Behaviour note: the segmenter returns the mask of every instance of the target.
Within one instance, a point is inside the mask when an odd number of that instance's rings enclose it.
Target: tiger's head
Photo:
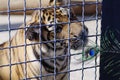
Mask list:
[[[56,8],[58,9],[53,10],[55,9],[45,9],[40,11],[36,11],[34,12],[31,20],[27,25],[28,25],[28,30],[27,28],[26,35],[27,39],[31,41],[32,42],[48,42],[48,46],[54,48],[54,42],[56,42],[56,48],[68,47],[68,43],[70,43],[71,49],[77,49],[84,45],[86,45],[87,41],[88,30],[86,26],[84,26],[79,22],[72,23],[68,24],[69,22],[68,9],[64,8]],[[49,44],[50,43],[52,44]]]

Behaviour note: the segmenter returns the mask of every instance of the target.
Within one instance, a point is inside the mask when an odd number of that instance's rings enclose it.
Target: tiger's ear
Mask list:
[[[63,14],[64,15],[68,15],[69,9],[67,8],[60,7],[60,9]]]
[[[57,0],[56,1],[56,5],[54,1],[56,0],[54,0],[50,0],[49,5],[50,6],[55,6],[53,5],[59,6],[63,4],[63,0]]]
[[[60,7],[61,12],[62,10],[63,15],[65,15],[69,16],[69,12],[70,14],[70,20],[77,20],[77,18],[72,8],[68,9],[70,8],[64,8]]]
[[[31,41],[38,41],[39,39],[39,35],[40,31],[39,26],[29,26],[26,31],[26,39],[27,39]]]

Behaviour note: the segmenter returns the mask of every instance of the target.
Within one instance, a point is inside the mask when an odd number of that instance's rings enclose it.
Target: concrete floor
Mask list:
[[[78,70],[76,71],[71,72],[70,79],[71,80],[99,80],[99,67],[93,67],[94,66],[99,65],[99,53],[97,57],[83,63],[81,63],[81,60],[79,60],[81,57],[81,55],[75,56],[70,57],[72,58],[70,68],[72,70]],[[9,32],[5,31],[4,33],[2,30],[7,30],[8,20],[8,16],[4,15],[5,16],[1,15],[0,16],[0,43],[1,43],[8,40],[9,38]],[[97,21],[93,20],[94,21],[86,21],[85,23],[89,30],[89,35],[96,35],[96,27],[97,25],[98,26],[98,33],[99,35],[101,31],[100,30],[101,26],[100,24],[101,20],[98,21],[98,25],[97,24]],[[20,15],[14,16],[11,15],[10,17],[10,21],[12,28],[19,27],[24,21],[24,16],[18,16]],[[89,40],[95,43],[89,45],[93,46],[91,45],[95,44],[96,38],[96,37],[90,37]],[[75,54],[76,53],[81,52],[81,50],[75,51],[71,50],[71,54]],[[11,36],[14,36],[15,32],[16,31],[11,31]],[[98,39],[97,44],[100,45],[100,37],[98,37]],[[30,18],[30,16],[27,16],[27,20],[31,19]],[[90,19],[94,17],[86,17]],[[86,67],[92,67],[94,68],[88,68]],[[88,69],[84,69],[83,71],[83,68],[87,68]]]

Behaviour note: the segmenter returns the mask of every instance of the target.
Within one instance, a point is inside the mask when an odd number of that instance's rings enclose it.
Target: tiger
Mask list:
[[[65,8],[57,8],[55,9],[51,8],[47,8],[49,9],[37,10],[32,14],[32,15],[31,19],[24,24],[22,24],[15,34],[11,39],[11,40],[5,42],[1,44],[0,45],[0,80],[25,80],[23,79],[32,80],[68,80],[69,78],[69,71],[70,59],[70,55],[69,48],[72,49],[76,50],[81,49],[81,47],[86,45],[88,41],[88,39],[87,37],[89,32],[87,27],[79,22],[69,23],[68,25],[69,19],[69,14],[68,16],[69,9]]]

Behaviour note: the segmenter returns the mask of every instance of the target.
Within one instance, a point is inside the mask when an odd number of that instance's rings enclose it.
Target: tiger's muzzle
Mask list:
[[[77,37],[76,35],[75,37],[71,42],[71,49],[78,50],[76,49],[80,49],[85,46],[88,42],[88,29],[85,25],[82,30]]]

